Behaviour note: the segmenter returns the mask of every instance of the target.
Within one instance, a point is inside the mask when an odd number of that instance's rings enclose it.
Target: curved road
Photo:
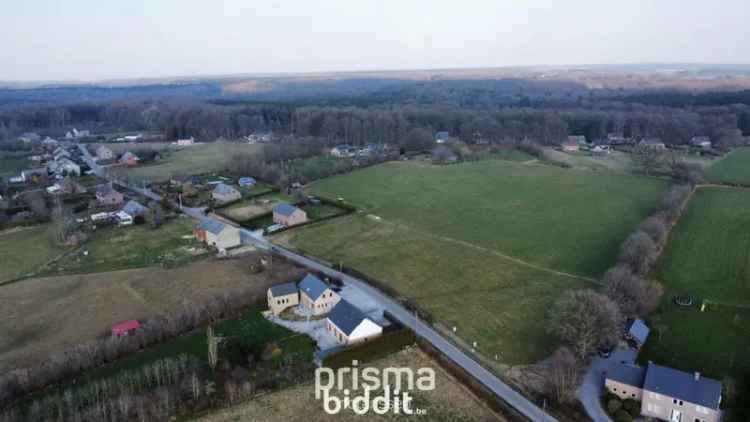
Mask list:
[[[243,242],[252,244],[257,247],[275,252],[306,267],[314,269],[331,277],[339,279],[367,293],[381,304],[381,306],[397,319],[402,324],[410,328],[418,335],[430,343],[496,395],[521,414],[535,422],[556,422],[556,419],[514,390],[492,373],[483,367],[468,355],[429,326],[395,300],[361,280],[335,270],[314,260],[281,247],[272,244],[262,237],[248,230],[241,228]],[[97,164],[84,145],[78,144],[85,161],[99,177],[105,177],[104,169]],[[126,185],[115,181],[119,185],[138,192],[160,202],[161,198],[150,190]],[[194,218],[201,219],[207,218],[201,208],[182,208],[184,213]]]

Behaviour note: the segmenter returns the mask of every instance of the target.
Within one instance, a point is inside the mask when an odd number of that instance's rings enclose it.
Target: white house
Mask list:
[[[351,157],[355,156],[357,151],[355,147],[345,144],[341,144],[332,148],[330,152],[332,156],[341,158],[346,157]]]
[[[365,315],[357,308],[347,301],[342,299],[335,306],[328,315],[326,321],[326,328],[336,339],[341,344],[348,345],[363,342],[376,337],[382,334],[383,328]]]
[[[191,137],[187,139],[178,139],[175,143],[179,146],[187,146],[194,145],[194,139],[195,138]]]

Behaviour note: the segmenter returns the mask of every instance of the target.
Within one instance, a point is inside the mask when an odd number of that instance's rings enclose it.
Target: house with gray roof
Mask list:
[[[330,311],[333,307],[341,299],[339,295],[331,289],[329,285],[324,282],[314,275],[308,273],[298,285],[300,294],[300,304],[314,315],[322,315]]]
[[[650,333],[650,329],[648,327],[642,319],[635,319],[630,326],[627,334],[627,338],[636,344],[636,348],[642,347],[645,343]]]
[[[273,222],[276,224],[280,224],[289,227],[305,223],[308,221],[306,212],[299,208],[287,203],[280,203],[273,208]]]
[[[149,209],[138,202],[134,200],[129,200],[121,210],[129,215],[133,218],[140,215],[142,216],[148,213]]]
[[[450,137],[450,136],[449,132],[445,131],[439,131],[434,134],[434,141],[437,143],[444,143],[448,141]]]
[[[292,282],[275,285],[268,289],[267,298],[269,309],[274,315],[278,315],[288,308],[299,304],[299,290],[296,283]]]
[[[343,299],[336,304],[328,315],[326,321],[326,328],[336,339],[340,343],[346,345],[363,342],[378,336],[382,334],[382,327],[366,316],[363,312],[347,301]]]
[[[214,219],[208,218],[204,218],[193,230],[195,237],[209,246],[214,247],[222,253],[229,249],[241,245],[240,233],[239,229]]]
[[[718,422],[721,418],[721,402],[722,386],[719,381],[703,376],[697,372],[693,374],[649,362],[645,368],[633,365],[622,364],[612,366],[606,374],[605,385],[606,389],[624,399],[630,398],[641,401],[641,415],[666,421],[685,422]]]
[[[217,203],[224,204],[236,201],[242,198],[241,193],[236,189],[224,183],[218,183],[215,187],[212,193],[212,197]]]

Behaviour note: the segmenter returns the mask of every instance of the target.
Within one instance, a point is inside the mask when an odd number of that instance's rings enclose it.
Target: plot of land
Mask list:
[[[340,197],[386,220],[402,224],[430,233],[437,234],[492,249],[541,266],[588,276],[598,276],[614,262],[621,242],[645,216],[649,215],[659,204],[666,183],[658,180],[605,172],[595,174],[540,165],[528,165],[504,161],[492,160],[482,162],[441,167],[436,166],[422,167],[404,163],[390,163],[324,180],[314,185],[313,192],[331,198]]]
[[[744,383],[744,393],[750,393],[750,292],[750,190],[729,188],[702,188],[695,193],[686,212],[673,230],[659,265],[657,276],[665,285],[665,303],[652,319],[662,335],[654,334],[647,344],[643,360],[650,360],[689,371],[698,371],[721,380],[725,376],[732,376],[736,382]],[[698,305],[688,308],[679,308],[669,301],[674,294],[692,296],[699,304],[704,299],[727,304],[709,306],[707,312],[700,312]],[[735,307],[728,304],[735,304],[745,307]]]
[[[750,184],[750,148],[740,148],[733,151],[710,167],[708,174],[709,180],[716,182],[734,183],[741,184]]]
[[[170,270],[155,267],[113,272],[32,279],[0,287],[0,370],[33,362],[48,356],[51,352],[87,341],[106,333],[112,324],[129,319],[141,319],[169,312],[192,302],[198,302],[232,288],[256,286],[259,301],[264,299],[268,286],[300,277],[298,269],[276,260],[272,271],[253,275],[248,273],[248,259],[208,260]]]
[[[249,220],[272,211],[273,209],[280,201],[274,199],[266,200],[254,200],[244,200],[233,204],[220,210],[220,213],[234,221],[241,222]]]
[[[209,422],[260,420],[271,422],[293,421],[306,422],[329,421],[359,421],[363,420],[386,421],[392,420],[417,421],[421,420],[438,421],[505,421],[503,417],[491,411],[458,381],[438,366],[428,357],[417,349],[411,349],[390,356],[367,366],[382,368],[392,367],[401,368],[412,368],[415,372],[420,368],[433,368],[436,374],[435,389],[427,392],[414,392],[415,406],[426,410],[426,415],[419,416],[391,415],[380,416],[372,413],[360,417],[347,409],[336,415],[328,415],[323,409],[321,402],[315,399],[314,384],[307,384],[266,395],[231,408],[203,417],[200,421]]]
[[[4,180],[13,176],[18,176],[22,170],[32,167],[31,162],[25,157],[4,156],[0,156],[0,179]]]
[[[7,281],[39,270],[41,266],[63,253],[65,249],[56,245],[53,241],[49,225],[42,225],[31,227],[21,227],[0,232],[0,282]]]
[[[262,146],[221,142],[210,143],[180,148],[170,152],[159,162],[128,169],[124,174],[133,179],[157,182],[168,180],[174,175],[199,174],[224,170],[232,156],[244,152],[258,152]]]

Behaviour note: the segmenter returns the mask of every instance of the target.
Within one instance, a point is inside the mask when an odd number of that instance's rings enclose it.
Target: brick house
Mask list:
[[[302,210],[296,207],[286,203],[280,203],[273,208],[273,222],[276,224],[280,224],[289,227],[307,222],[307,214]]]
[[[646,368],[633,365],[622,364],[613,366],[606,375],[605,386],[609,391],[623,399],[628,398],[641,401],[641,415],[647,417],[673,422],[720,422],[722,412],[719,407],[721,403],[722,386],[720,382],[707,377],[703,377],[697,372],[693,374],[662,366],[649,362]]]
[[[342,299],[333,308],[327,317],[326,322],[326,328],[336,339],[340,343],[344,345],[349,345],[366,341],[382,334],[382,327],[373,321],[357,308],[347,301]]]
[[[300,298],[300,304],[304,307],[311,311],[313,315],[321,315],[330,311],[341,299],[339,295],[335,292],[324,282],[312,274],[307,274],[299,284]]]
[[[276,285],[268,289],[267,295],[268,307],[274,315],[278,315],[286,309],[299,304],[299,291],[296,283],[292,282]]]

